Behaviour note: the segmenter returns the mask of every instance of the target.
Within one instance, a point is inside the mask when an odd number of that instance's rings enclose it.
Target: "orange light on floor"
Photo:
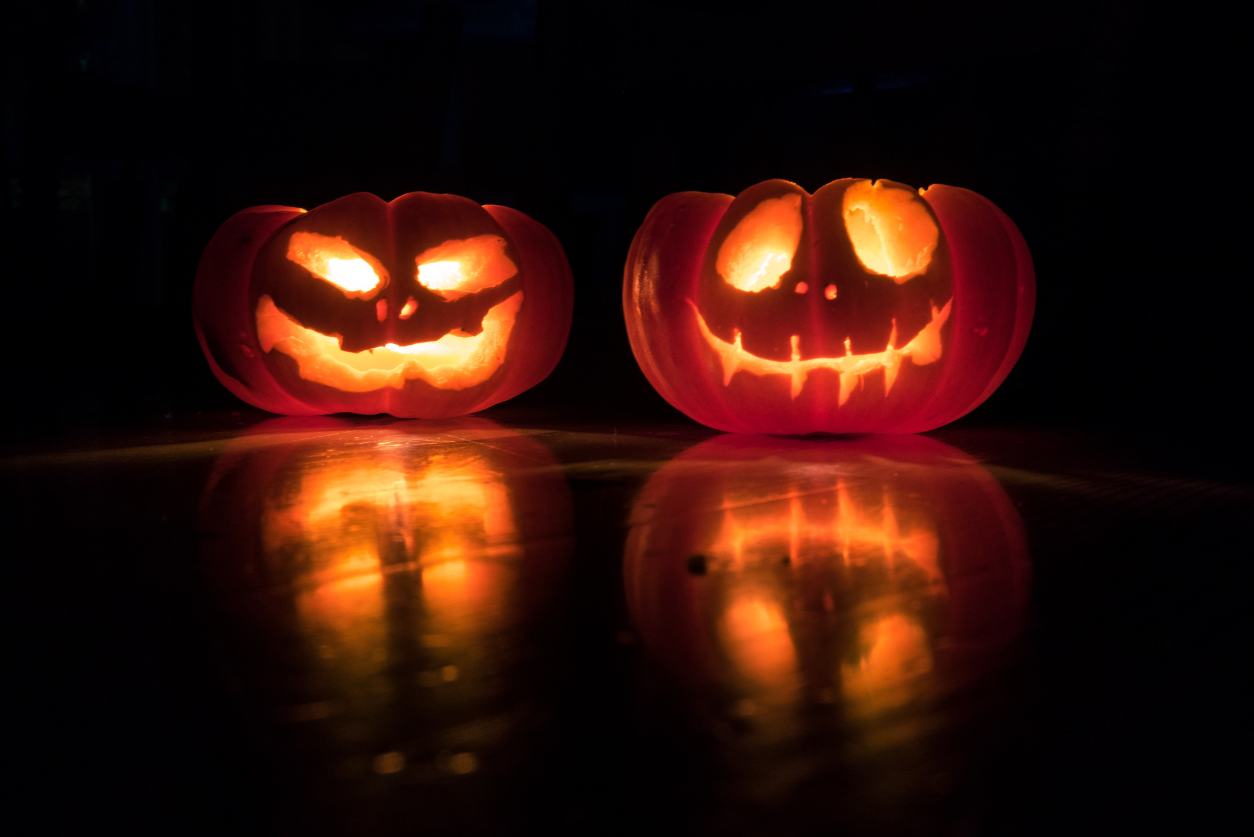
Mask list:
[[[927,634],[916,619],[904,613],[892,613],[861,626],[859,639],[862,649],[857,662],[841,664],[841,691],[854,701],[861,712],[874,713],[900,706],[914,697],[921,678],[932,671],[933,656]]]
[[[751,590],[736,591],[724,615],[721,627],[721,636],[728,653],[741,673],[760,689],[777,694],[786,695],[796,687],[796,650],[789,632],[789,626],[778,603],[768,596]]]
[[[992,661],[1019,629],[1026,600],[1026,541],[1012,504],[989,474],[963,453],[919,436],[817,442],[728,435],[692,447],[654,474],[633,507],[623,569],[629,609],[647,648],[673,665],[682,680],[761,728],[765,740],[775,741],[795,735],[807,723],[796,710],[805,705],[833,706],[843,718],[861,725],[922,707]]]
[[[261,519],[265,552],[274,556],[297,553],[307,556],[297,605],[310,635],[359,677],[382,671],[388,656],[383,580],[389,573],[418,573],[423,624],[410,625],[411,633],[438,635],[445,646],[464,646],[497,627],[514,572],[506,565],[520,553],[518,534],[502,476],[473,454],[433,455],[418,463],[408,460],[400,449],[384,446],[362,450],[355,456],[314,461],[304,470],[294,491],[269,501]]]
[[[764,497],[753,483],[723,494],[720,528],[701,552],[714,570],[709,582],[720,587],[716,635],[729,661],[758,704],[784,706],[798,699],[800,666],[815,664],[799,661],[794,634],[803,615],[792,613],[793,587],[801,576],[841,574],[852,580],[854,597],[881,597],[888,591],[926,598],[945,597],[947,588],[938,564],[939,544],[935,524],[890,488],[847,478],[837,470],[815,469],[809,475],[796,475]],[[909,699],[920,684],[910,678],[930,670],[926,633],[903,615],[880,616],[877,608],[867,612],[860,642],[865,649],[856,664],[841,664],[837,670],[809,672],[809,677],[867,705],[883,709]]]
[[[306,767],[373,795],[380,777],[462,776],[499,765],[535,729],[524,722],[531,697],[526,671],[535,664],[536,639],[572,541],[568,487],[561,471],[541,444],[483,419],[355,424],[343,420],[290,418],[261,423],[233,440],[216,462],[202,500],[203,564],[218,603],[214,624],[249,700],[300,740]],[[430,733],[415,743],[412,729]]]

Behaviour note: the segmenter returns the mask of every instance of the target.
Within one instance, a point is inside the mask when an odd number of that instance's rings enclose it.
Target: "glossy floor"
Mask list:
[[[35,783],[45,816],[84,831],[346,834],[638,833],[664,826],[708,834],[940,834],[1113,832],[1223,810],[1222,731],[1232,722],[1240,638],[1233,584],[1253,496],[1245,487],[1156,468],[1076,434],[981,429],[917,436],[795,440],[715,434],[692,425],[562,426],[504,412],[455,421],[223,418],[147,434],[106,434],[89,444],[15,453],[4,459],[18,661]]]

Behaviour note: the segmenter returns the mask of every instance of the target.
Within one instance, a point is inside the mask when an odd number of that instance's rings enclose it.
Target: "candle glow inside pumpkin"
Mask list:
[[[360,352],[343,351],[341,339],[304,326],[277,306],[268,293],[259,297],[256,313],[257,337],[264,352],[278,351],[296,360],[302,378],[347,392],[367,392],[389,386],[401,390],[407,380],[420,379],[440,389],[460,390],[482,383],[492,376],[505,360],[510,335],[524,296],[520,290],[487,310],[479,334],[452,331],[435,340],[400,345],[391,342]],[[449,301],[498,285],[516,274],[517,268],[505,253],[505,241],[498,235],[481,235],[469,239],[448,241],[417,256],[416,281]],[[368,298],[379,286],[385,273],[374,258],[339,238],[299,232],[292,235],[287,258],[344,291],[347,296]],[[418,307],[412,295],[398,313],[398,319],[408,319]],[[386,301],[379,300],[379,321],[386,319]]]

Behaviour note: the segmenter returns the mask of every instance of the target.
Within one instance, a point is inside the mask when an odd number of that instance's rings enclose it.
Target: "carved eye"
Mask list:
[[[314,233],[296,232],[291,237],[287,254],[288,259],[303,267],[315,276],[336,286],[348,296],[369,299],[382,284],[386,272],[374,257],[356,248],[340,237],[332,237]]]
[[[926,271],[938,241],[938,227],[922,201],[913,191],[864,180],[851,185],[844,194],[843,211],[845,226],[857,258],[869,272],[888,277],[899,284]]]
[[[416,256],[417,282],[451,302],[465,295],[498,285],[516,274],[518,268],[505,254],[506,241],[498,235],[485,234],[462,240],[449,240]]]
[[[801,195],[788,194],[777,198],[764,200],[743,218],[725,239],[719,250],[716,262],[716,270],[727,283],[740,290],[754,293],[780,285],[782,275],[789,270],[802,233]]]

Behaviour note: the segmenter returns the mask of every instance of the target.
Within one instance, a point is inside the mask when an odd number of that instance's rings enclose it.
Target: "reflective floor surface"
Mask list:
[[[184,418],[165,427],[10,453],[3,458],[12,647],[10,688],[20,697],[14,734],[41,822],[73,833],[448,834],[951,834],[1143,833],[1146,826],[1241,832],[1234,801],[1244,780],[1220,766],[1239,750],[1244,700],[1235,685],[1249,662],[1242,577],[1254,492],[1241,484],[1150,462],[1080,433],[962,428],[921,436],[795,440],[718,434],[692,425],[558,425],[504,412],[446,422],[244,417]]]

